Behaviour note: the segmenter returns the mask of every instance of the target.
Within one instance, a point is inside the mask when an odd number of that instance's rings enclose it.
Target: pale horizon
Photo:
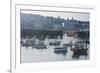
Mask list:
[[[90,14],[88,13],[81,13],[77,12],[79,13],[73,12],[59,12],[45,11],[41,11],[27,10],[22,10],[21,13],[28,14],[33,14],[45,16],[53,17],[57,18],[60,17],[66,19],[68,18],[71,19],[73,18],[80,21],[89,21],[90,18],[89,17]],[[63,13],[63,14],[62,15],[62,13]]]

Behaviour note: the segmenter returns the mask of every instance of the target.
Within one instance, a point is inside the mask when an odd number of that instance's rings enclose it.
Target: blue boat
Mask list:
[[[61,47],[57,47],[55,48],[54,49],[54,53],[59,54],[63,54],[63,55],[67,54],[67,48]]]

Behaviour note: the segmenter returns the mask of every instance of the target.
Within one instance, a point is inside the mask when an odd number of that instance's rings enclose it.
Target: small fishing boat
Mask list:
[[[42,42],[37,43],[39,44],[35,44],[35,48],[38,49],[47,49],[47,46]]]
[[[70,50],[73,51],[73,55],[72,56],[73,58],[77,58],[77,60],[80,56],[84,56],[87,57],[88,55],[88,47],[82,42],[76,42],[78,43],[74,44],[75,47]]]
[[[59,54],[64,54],[64,56],[67,52],[67,49],[63,47],[57,47],[55,48],[54,49],[54,53]]]
[[[49,45],[52,46],[59,46],[60,45],[60,41],[53,41],[55,42],[50,42]]]

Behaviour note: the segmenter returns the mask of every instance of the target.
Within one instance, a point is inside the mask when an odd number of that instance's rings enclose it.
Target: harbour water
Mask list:
[[[71,51],[71,47],[67,47],[66,50],[63,51],[63,50],[56,52],[54,48],[58,46],[51,46],[48,44],[50,41],[54,41],[54,39],[48,39],[50,40],[46,39],[44,42],[45,45],[46,43],[47,47],[46,49],[38,49],[31,47],[33,46],[26,47],[21,45],[21,63],[27,63],[42,62],[47,62],[62,61],[70,61],[74,60],[72,61],[77,60],[88,60],[89,58],[89,52],[88,50],[88,55],[86,56],[81,56],[78,58],[74,58],[72,57],[73,53],[73,51]],[[74,43],[78,41],[83,41],[83,39],[81,39],[73,37],[66,37],[61,40],[62,41],[60,46],[59,44],[60,47],[63,43],[67,43],[71,41]],[[27,39],[23,39],[24,41]],[[57,40],[56,38],[55,40]],[[89,44],[88,45],[89,47]]]

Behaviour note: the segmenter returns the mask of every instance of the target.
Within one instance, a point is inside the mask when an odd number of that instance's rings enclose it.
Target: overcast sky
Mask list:
[[[59,12],[45,11],[41,11],[27,10],[22,10],[21,13],[32,14],[36,14],[44,16],[52,16],[58,18],[56,17],[60,17],[65,19],[69,18],[70,20],[72,17],[77,20],[84,21],[89,21],[89,13],[83,13],[69,12]]]

